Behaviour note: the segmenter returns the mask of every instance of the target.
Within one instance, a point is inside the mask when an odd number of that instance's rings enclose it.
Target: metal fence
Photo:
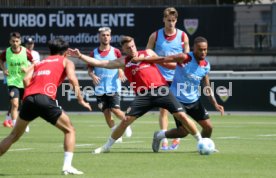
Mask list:
[[[272,32],[271,30],[272,28],[270,24],[263,24],[259,25],[257,24],[247,25],[239,24],[235,24],[234,27],[234,47],[237,48],[252,48],[259,49],[272,48],[272,39],[276,34],[276,32]]]

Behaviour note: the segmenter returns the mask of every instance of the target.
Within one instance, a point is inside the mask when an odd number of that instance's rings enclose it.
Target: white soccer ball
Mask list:
[[[208,138],[203,138],[198,142],[197,146],[198,152],[202,155],[209,155],[215,152],[216,152],[215,145],[212,139]]]

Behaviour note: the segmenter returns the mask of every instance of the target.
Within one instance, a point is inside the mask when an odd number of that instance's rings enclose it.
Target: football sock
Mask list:
[[[63,170],[68,168],[71,167],[73,156],[73,152],[65,152],[64,155],[64,159]]]
[[[192,136],[198,141],[202,139],[202,137],[200,133],[201,132],[198,132],[194,135]]]
[[[116,140],[111,137],[110,137],[105,145],[108,149],[109,148],[114,144]]]
[[[161,131],[157,134],[157,138],[160,139],[166,138],[165,133],[165,131]]]
[[[16,119],[12,119],[12,120],[14,127],[16,123]]]

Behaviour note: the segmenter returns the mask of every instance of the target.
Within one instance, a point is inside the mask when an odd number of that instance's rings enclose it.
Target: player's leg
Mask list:
[[[107,124],[110,129],[114,128],[115,124],[114,119],[113,121],[111,110],[109,108],[105,108],[107,109],[104,109],[103,113],[105,118],[105,120]]]
[[[125,131],[127,127],[133,123],[136,119],[144,114],[152,108],[153,106],[151,102],[150,97],[146,96],[141,96],[137,95],[132,103],[131,103],[126,112],[126,116],[124,120],[121,120],[120,124],[118,125],[110,137],[107,141],[105,145],[94,150],[93,153],[96,154],[108,152],[117,139],[121,137]]]
[[[10,101],[9,102],[9,108],[5,116],[4,123],[3,121],[3,126],[6,127],[12,128],[13,126],[13,124],[11,118],[11,112],[10,114],[11,110]],[[5,77],[4,80],[4,85],[6,88],[7,93],[9,96],[9,89],[7,85],[6,84]]]
[[[166,132],[168,128],[168,111],[166,109],[162,108],[160,108],[159,121],[160,129],[164,132]],[[161,146],[161,150],[167,150],[169,149],[168,144],[168,140],[169,139],[165,138],[163,139],[162,140]]]
[[[16,87],[9,87],[10,102],[11,106],[11,118],[13,122],[13,125],[15,125],[17,117],[18,117],[19,101],[20,93],[18,88]]]
[[[209,115],[207,111],[203,105],[200,100],[197,101],[191,104],[187,105],[188,104],[183,104],[183,107],[185,107],[188,115],[192,117],[202,128],[201,134],[203,138],[205,137],[210,138],[212,133],[213,128]]]
[[[17,122],[10,134],[5,138],[1,141],[0,146],[0,156],[4,154],[10,147],[13,143],[14,143],[21,137],[25,130],[25,129],[29,122],[21,119],[20,117],[17,121]]]
[[[125,120],[126,118],[125,114],[120,108],[120,95],[119,97],[118,93],[114,93],[116,94],[109,96],[109,102],[107,102],[111,105],[109,105],[111,109],[111,110],[117,118],[121,120]],[[132,135],[132,131],[130,126],[128,126],[125,131],[126,138],[127,137],[131,137]]]
[[[20,115],[17,122],[9,136],[6,137],[0,144],[0,155],[4,154],[10,147],[10,146],[20,138],[24,132],[29,122],[36,118],[39,115],[33,111],[37,111],[37,109],[35,107],[34,101],[32,97],[27,97],[24,101],[21,108]]]
[[[115,123],[112,117],[111,111],[109,107],[108,108],[108,103],[106,95],[102,95],[100,96],[96,96],[97,104],[99,109],[103,112],[105,118],[106,124],[107,122],[108,127],[112,129],[115,125]]]
[[[188,117],[184,112],[184,111],[181,104],[180,104],[169,90],[168,88],[165,88],[158,92],[159,97],[158,95],[155,99],[154,102],[155,105],[160,107],[165,108],[171,113],[172,113],[175,118],[180,121],[181,125],[198,140],[201,139],[201,136],[197,128],[195,123],[190,119]],[[159,150],[160,140],[160,136],[158,139],[157,136],[160,132],[155,132],[154,135],[152,147],[154,152],[158,152]],[[165,135],[164,133],[163,131],[163,135]],[[159,94],[161,93],[162,95]]]
[[[74,174],[79,175],[84,173],[76,169],[72,166],[73,154],[75,147],[75,130],[68,116],[63,111],[62,113],[57,120],[56,124],[54,125],[58,128],[64,133],[64,162],[62,170],[63,171],[62,173],[66,175],[69,174]]]
[[[62,170],[62,174],[83,174],[83,172],[79,171],[72,166],[73,154],[75,147],[75,130],[69,118],[62,110],[57,101],[52,99],[49,96],[45,95],[39,94],[33,96],[35,103],[36,107],[38,107],[37,111],[39,111],[39,116],[56,127],[63,132],[64,136],[64,142],[63,140],[64,150],[64,161]]]
[[[118,126],[116,128],[112,133],[108,140],[107,140],[106,144],[101,147],[98,148],[93,151],[92,153],[97,154],[109,152],[112,146],[117,140],[121,138],[125,131],[127,127],[133,123],[136,119],[136,117],[134,116],[126,116],[126,118],[120,122]]]
[[[207,120],[202,120],[198,121],[198,123],[202,128],[201,134],[203,138],[211,138],[213,127],[210,119],[205,119]]]
[[[20,109],[22,105],[21,104],[24,93],[24,88],[18,88],[19,93],[19,97],[17,98],[19,98],[18,103],[18,107],[17,114]],[[28,124],[25,130],[26,133],[29,133],[30,131],[29,125]]]
[[[5,113],[5,118],[3,124],[4,127],[7,127],[12,128],[13,126],[13,122],[12,121],[10,111],[11,113],[11,108],[9,105],[9,108],[6,114]]]

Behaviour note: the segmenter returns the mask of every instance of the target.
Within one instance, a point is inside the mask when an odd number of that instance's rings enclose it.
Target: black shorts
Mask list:
[[[136,96],[133,102],[131,103],[126,112],[126,115],[130,116],[134,116],[137,118],[141,116],[150,110],[155,107],[167,109],[170,113],[183,112],[183,109],[181,105],[176,99],[167,86],[161,86],[161,87],[151,90],[153,91],[148,91]]]
[[[19,88],[15,86],[8,86],[9,95],[10,99],[19,98],[19,100],[21,100],[24,94],[24,88]]]
[[[120,97],[118,93],[114,93],[112,94],[105,94],[100,96],[96,96],[98,107],[102,112],[106,109],[116,108],[120,108]]]
[[[19,114],[20,118],[26,121],[31,121],[40,116],[40,117],[54,125],[55,125],[58,119],[62,113],[62,108],[58,105],[57,100],[52,100],[49,96],[40,94],[34,94],[36,95],[31,95],[26,97],[22,103],[22,107]]]
[[[205,120],[210,118],[208,113],[207,111],[201,102],[200,99],[196,101],[197,102],[187,104],[183,103],[181,103],[183,108],[187,111],[185,112],[196,121],[199,122],[197,121]],[[176,125],[177,127],[181,125],[181,122],[176,119],[175,118]]]

